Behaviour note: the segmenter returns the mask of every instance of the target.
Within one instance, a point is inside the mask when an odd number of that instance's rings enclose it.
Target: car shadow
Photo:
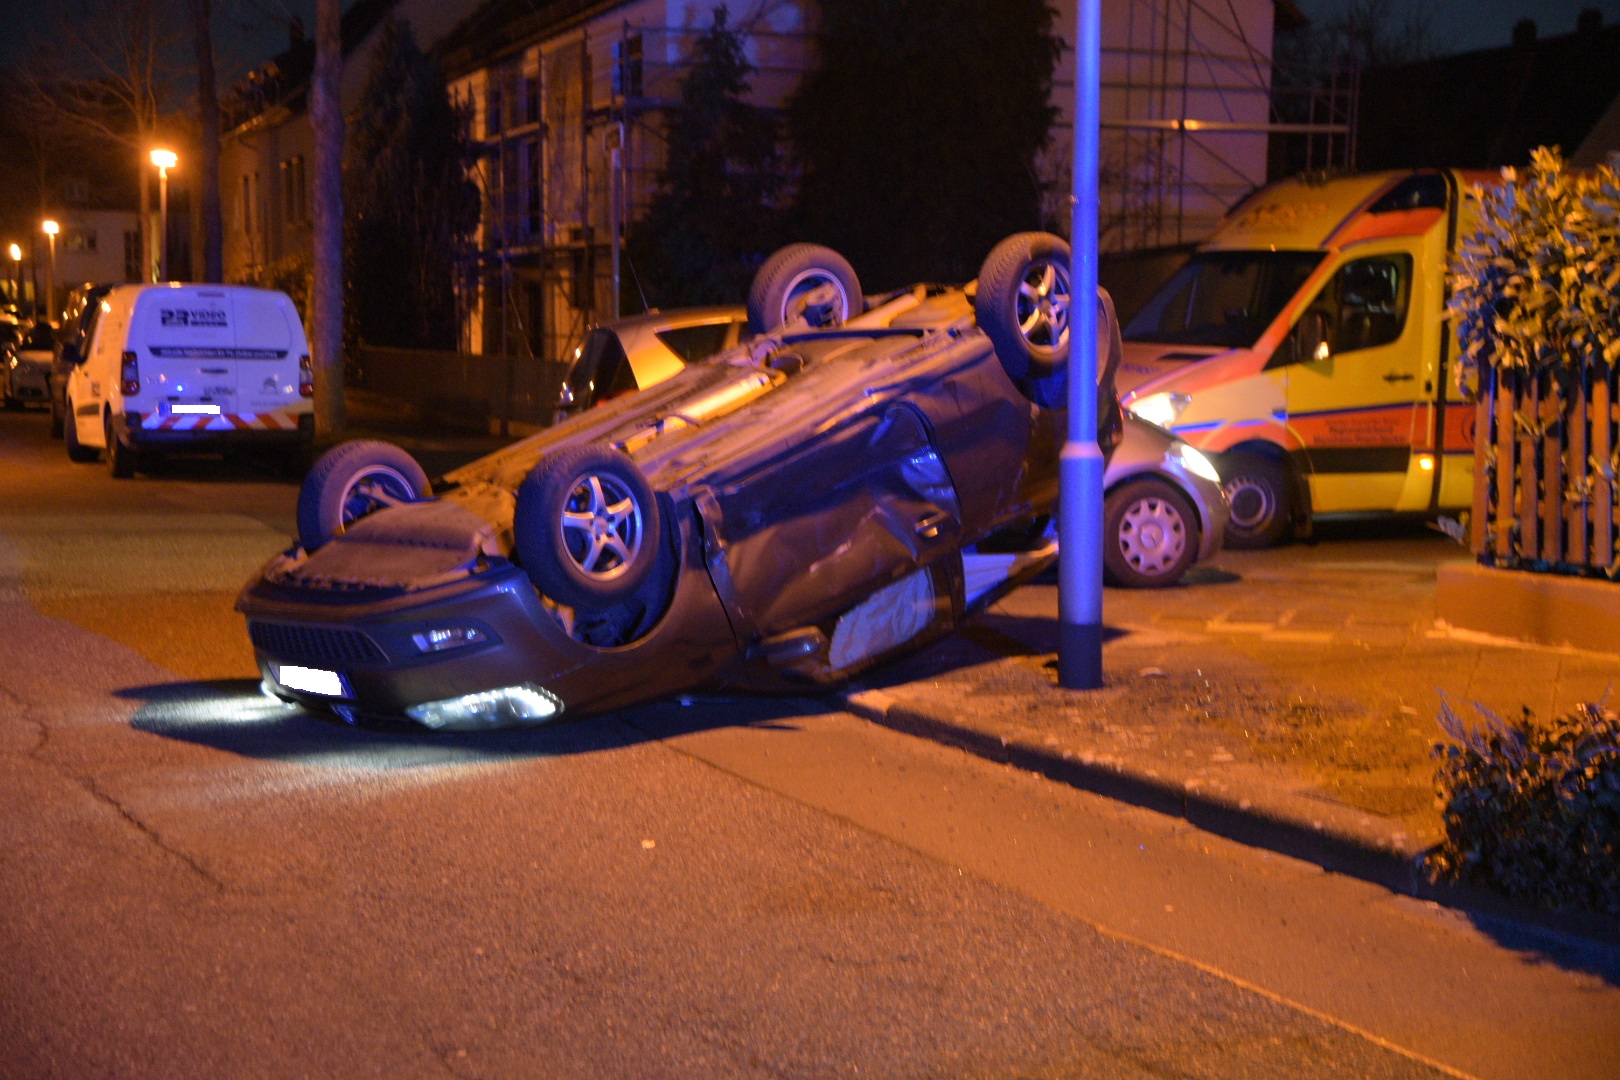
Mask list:
[[[381,771],[480,764],[604,752],[702,729],[754,725],[790,726],[792,717],[829,711],[823,703],[803,698],[679,697],[598,716],[567,717],[542,726],[475,732],[435,732],[412,724],[371,721],[349,724],[334,715],[308,710],[264,694],[254,679],[147,685],[116,691],[114,696],[139,703],[129,723],[138,730],[251,758],[322,768]]]

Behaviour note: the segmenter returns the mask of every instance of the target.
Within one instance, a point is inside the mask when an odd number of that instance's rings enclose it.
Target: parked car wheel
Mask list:
[[[297,509],[299,540],[306,550],[314,551],[358,519],[385,507],[416,501],[431,496],[431,487],[424,471],[411,455],[393,444],[373,440],[359,440],[343,443],[324,454],[306,476],[300,491]]]
[[[582,445],[541,461],[522,483],[517,494],[513,525],[515,550],[531,580],[540,591],[563,605],[586,611],[600,611],[630,598],[652,573],[664,553],[659,504],[642,471],[623,452],[606,445]]]
[[[110,414],[104,418],[104,428],[106,448],[105,455],[111,476],[118,479],[125,479],[133,477],[137,469],[138,459],[137,451],[120,440],[113,428]]]
[[[1267,458],[1251,454],[1230,454],[1222,464],[1223,486],[1231,508],[1230,520],[1225,533],[1225,546],[1240,549],[1266,548],[1281,542],[1290,528],[1293,510],[1291,487],[1285,467]]]
[[[768,333],[804,315],[810,294],[822,286],[832,287],[835,298],[834,322],[844,322],[864,312],[865,303],[855,271],[843,257],[829,248],[813,244],[794,244],[780,249],[767,259],[756,274],[750,289],[747,306],[750,328],[756,334]]]
[[[1047,233],[1033,232],[1013,235],[995,246],[981,266],[975,303],[977,321],[989,337],[1006,372],[1015,382],[1052,377],[1068,359],[1071,308],[1070,248],[1061,238]]]
[[[1104,560],[1105,577],[1112,585],[1136,588],[1166,587],[1178,581],[1196,558],[1199,547],[1197,516],[1189,500],[1170,484],[1155,478],[1144,478],[1124,483],[1105,499],[1104,514],[1105,527]]]
[[[97,460],[99,453],[94,447],[83,446],[78,437],[73,402],[69,398],[67,405],[64,439],[67,455],[71,461],[78,463],[89,463]]]

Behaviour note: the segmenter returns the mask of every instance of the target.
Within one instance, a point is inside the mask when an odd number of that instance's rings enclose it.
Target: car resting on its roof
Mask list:
[[[1068,342],[1068,248],[1054,236],[1023,233],[999,244],[968,288],[917,287],[866,300],[840,258],[811,245],[786,248],[763,267],[749,306],[760,336],[448,474],[434,492],[410,456],[384,443],[345,443],[321,460],[300,493],[300,543],[264,568],[239,598],[268,690],[355,720],[403,716],[437,729],[485,728],[605,710],[698,687],[779,692],[835,684],[901,650],[934,639],[1056,560],[1056,545],[1040,531],[1055,502]],[[1166,584],[1219,544],[1226,508],[1209,463],[1159,429],[1121,415],[1111,382],[1122,349],[1110,302],[1100,293],[1101,439],[1106,453],[1128,446],[1137,467],[1114,477],[1106,511],[1118,542],[1108,545],[1110,576],[1132,584]]]

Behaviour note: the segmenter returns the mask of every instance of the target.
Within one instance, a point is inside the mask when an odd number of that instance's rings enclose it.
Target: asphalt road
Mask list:
[[[176,462],[162,476],[114,482],[102,467],[69,465],[39,413],[0,417],[0,1076],[1026,1076],[1611,1076],[1620,1071],[1620,997],[1606,959],[1559,941],[1506,942],[1443,912],[876,727],[813,702],[695,699],[524,733],[455,737],[354,731],[259,696],[233,593],[291,532],[295,486],[219,462]]]

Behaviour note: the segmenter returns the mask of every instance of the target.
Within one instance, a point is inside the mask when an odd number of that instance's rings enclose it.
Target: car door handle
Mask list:
[[[926,539],[933,539],[938,537],[940,533],[940,525],[947,521],[949,516],[946,512],[941,511],[926,516],[918,520],[915,527],[916,535]]]
[[[1389,372],[1383,376],[1384,381],[1392,384],[1398,382],[1409,381],[1413,381],[1415,376],[1409,373]]]

